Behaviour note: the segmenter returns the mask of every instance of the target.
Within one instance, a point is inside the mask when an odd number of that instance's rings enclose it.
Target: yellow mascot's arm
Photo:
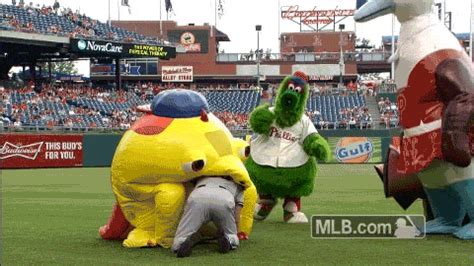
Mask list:
[[[247,171],[239,172],[241,171],[234,171],[239,173],[235,175],[231,175],[236,182],[241,184],[241,180],[249,184],[244,192],[244,205],[241,211],[240,218],[240,222],[238,230],[239,233],[242,232],[249,236],[252,230],[253,224],[253,218],[255,206],[258,199],[256,188],[250,178],[247,179],[248,173]],[[250,147],[248,142],[244,140],[237,138],[233,138],[231,142],[234,155],[236,155],[242,162],[246,161],[250,153]]]
[[[186,196],[185,185],[181,183],[162,183],[157,186],[158,191],[155,197],[155,236],[157,244],[165,248],[169,248],[171,247],[182,212]]]
[[[244,140],[236,138],[233,138],[231,142],[233,153],[233,154],[237,156],[244,162],[246,161],[249,155],[250,151],[250,147],[248,142]]]
[[[211,176],[220,176],[225,175],[231,177],[235,183],[247,188],[251,187],[253,184],[245,167],[241,159],[236,156],[232,155],[228,155],[226,156],[220,157],[218,161],[211,165],[206,170],[206,175]]]
[[[126,218],[135,228],[128,235],[122,245],[129,248],[135,248],[160,245],[167,248],[171,245],[184,203],[186,195],[185,190],[185,184],[181,183],[162,183],[160,184],[147,185],[141,184],[129,184],[122,187],[122,190],[116,192],[116,197]]]
[[[238,232],[243,232],[247,234],[247,237],[251,233],[253,225],[253,219],[254,211],[258,196],[257,193],[256,187],[252,184],[251,186],[247,188],[244,192],[244,205],[241,211],[240,222],[238,230]]]

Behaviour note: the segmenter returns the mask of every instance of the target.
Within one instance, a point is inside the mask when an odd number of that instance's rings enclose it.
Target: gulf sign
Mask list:
[[[374,145],[370,139],[365,137],[345,137],[340,139],[337,143],[335,151],[336,158],[338,162],[347,163],[365,163],[369,161],[372,157],[374,150]]]

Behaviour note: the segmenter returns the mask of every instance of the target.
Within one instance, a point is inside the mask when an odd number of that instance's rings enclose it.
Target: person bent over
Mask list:
[[[218,230],[217,240],[220,253],[227,253],[232,249],[236,249],[239,244],[239,239],[237,234],[237,230],[240,217],[240,211],[243,205],[243,189],[231,180],[224,177],[203,177],[197,181],[195,188],[189,196],[173,242],[172,251],[177,253],[177,257],[185,257],[190,256],[194,245],[200,240],[200,236],[199,231],[203,225],[212,221],[216,226]]]

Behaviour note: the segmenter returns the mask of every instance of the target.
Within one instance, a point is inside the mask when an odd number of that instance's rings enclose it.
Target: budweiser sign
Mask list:
[[[329,24],[334,22],[334,17],[342,17],[353,16],[356,10],[350,9],[346,9],[324,10],[317,10],[315,6],[312,10],[300,10],[300,8],[297,4],[292,6],[289,6],[284,10],[281,11],[281,18],[286,19],[292,20],[296,19],[300,19],[302,23],[307,25],[314,24]]]
[[[31,160],[35,160],[41,150],[41,148],[44,142],[39,142],[22,146],[18,146],[9,142],[5,142],[3,146],[0,150],[0,159],[5,159],[13,157],[19,157]]]
[[[28,168],[51,167],[75,167],[82,166],[83,152],[83,137],[82,135],[32,134],[0,134],[0,169],[7,169]]]

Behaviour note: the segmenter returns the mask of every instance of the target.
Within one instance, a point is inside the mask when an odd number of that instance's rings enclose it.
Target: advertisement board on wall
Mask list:
[[[72,52],[80,54],[90,55],[118,57],[124,57],[128,58],[133,57],[156,57],[165,60],[176,57],[176,48],[169,46],[145,44],[123,43],[99,40],[81,39],[70,39],[70,48]]]
[[[183,47],[186,53],[208,53],[209,35],[209,30],[170,30],[167,34],[169,41],[173,43],[176,43]]]
[[[344,163],[377,163],[382,162],[381,150],[381,138],[367,137],[344,137],[340,138],[334,137],[329,137],[328,141],[333,152],[332,158],[331,162]]]
[[[334,76],[330,75],[311,75],[310,77],[309,75],[309,80],[312,81],[332,81],[334,78]]]
[[[92,76],[105,75],[115,75],[115,64],[91,64],[90,71],[90,75]],[[144,67],[138,66],[140,65],[124,64],[122,63],[120,66],[120,70],[122,75],[136,75],[134,76],[142,75],[146,75],[146,66]],[[155,62],[155,70],[157,64]],[[156,74],[158,73],[154,73],[152,74]]]
[[[162,66],[162,81],[165,82],[193,82],[193,66]]]
[[[189,32],[185,32],[181,34],[180,39],[180,44],[182,44],[184,48],[187,53],[192,52],[201,52],[201,44],[198,42],[197,42],[195,37],[193,33]]]
[[[282,7],[281,12],[281,18],[284,19],[296,21],[300,20],[299,24],[300,23],[308,25],[317,24],[321,24],[326,25],[335,22],[336,18],[343,17],[353,16],[356,10],[352,9],[340,9],[328,10],[318,10],[316,6],[312,9],[308,9],[304,10],[297,5],[293,5],[289,6]]]
[[[4,169],[13,168],[30,168],[53,167],[78,167],[83,165],[83,135],[44,135],[22,134],[4,134],[0,136],[0,168]]]

